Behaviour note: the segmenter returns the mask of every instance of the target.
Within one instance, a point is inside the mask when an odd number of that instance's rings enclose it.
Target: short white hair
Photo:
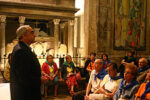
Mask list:
[[[148,60],[145,58],[141,58],[138,60],[141,60],[145,62],[147,64],[148,64]]]
[[[102,63],[103,65],[104,61],[101,59],[99,58],[95,60],[95,62]]]
[[[22,34],[26,34],[28,31],[28,27],[29,29],[30,25],[23,25],[19,27],[16,32],[17,36],[17,37],[19,40],[22,39]]]

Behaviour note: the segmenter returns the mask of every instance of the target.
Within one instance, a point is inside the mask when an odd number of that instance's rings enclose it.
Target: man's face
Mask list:
[[[103,65],[100,61],[96,60],[94,64],[95,66],[95,70],[98,71],[101,69],[102,69]]]
[[[107,70],[108,74],[112,77],[116,77],[115,76],[117,72],[117,70],[113,69],[113,65],[112,65],[108,67],[107,66]]]
[[[24,34],[23,33],[23,38],[26,40],[29,45],[35,42],[35,37],[36,37],[32,28],[30,27],[28,27],[28,33]]]
[[[145,61],[143,59],[139,59],[139,64],[138,62],[139,68],[142,68],[147,65]]]

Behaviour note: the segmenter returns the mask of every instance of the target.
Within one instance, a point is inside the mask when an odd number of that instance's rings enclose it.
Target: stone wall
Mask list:
[[[87,39],[85,43],[89,42],[88,43],[86,49],[88,53],[95,51],[98,55],[99,57],[102,53],[106,53],[109,55],[110,59],[116,62],[120,62],[121,58],[127,54],[128,50],[118,50],[114,49],[114,4],[115,0],[85,0],[85,20],[85,34],[89,36],[85,36]],[[147,59],[150,55],[150,43],[149,39],[150,35],[150,15],[149,17],[150,11],[150,6],[147,6],[146,23],[146,50],[142,51],[135,51],[136,57],[147,57]],[[147,5],[149,5],[150,4],[150,0],[147,0]]]
[[[37,3],[46,4],[47,5],[48,4],[61,6],[73,8],[75,8],[75,0],[0,0],[1,1],[6,1],[19,2],[32,3]]]

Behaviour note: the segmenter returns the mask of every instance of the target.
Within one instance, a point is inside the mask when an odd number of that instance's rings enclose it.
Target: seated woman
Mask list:
[[[55,86],[54,92],[54,96],[58,95],[57,94],[58,83],[58,79],[57,75],[58,71],[57,65],[53,60],[53,56],[52,55],[48,55],[47,58],[46,62],[43,63],[42,68],[42,76],[44,76],[47,80],[45,84],[44,89],[45,93],[44,91],[45,95],[46,98],[47,96],[47,91],[49,84],[50,86],[50,81],[54,81],[53,82]]]
[[[62,81],[65,80],[68,87],[69,92],[70,90],[70,95],[72,96],[74,92],[74,86],[76,85],[77,88],[78,86],[78,84],[76,78],[74,62],[73,64],[72,59],[70,55],[67,55],[66,58],[66,60],[63,64],[61,68],[60,76],[60,80]]]
[[[136,81],[136,77],[138,73],[138,69],[136,65],[131,64],[127,64],[125,67],[124,80],[121,81],[119,89],[118,89],[113,98],[113,100],[134,100],[135,96],[135,92],[136,93],[139,87],[139,83]]]
[[[141,100],[150,100],[150,71],[149,71],[146,76],[146,80],[147,82],[146,83],[142,83],[137,93],[136,92],[136,96],[135,100],[138,100],[139,97]]]
[[[95,100],[95,99],[98,100],[107,100],[112,99],[116,91],[120,85],[120,83],[122,79],[120,75],[119,74],[118,72],[117,74],[117,65],[114,63],[110,63],[109,65],[108,63],[107,70],[108,73],[104,78],[99,89],[97,89],[94,93],[89,95],[89,99],[92,100],[90,99]]]
[[[92,52],[90,54],[90,58],[86,60],[84,67],[84,75],[86,78],[86,87],[87,85],[89,80],[90,74],[89,73],[91,72],[92,68],[90,68],[94,66],[92,66],[94,61],[95,61],[96,55],[96,53]],[[89,67],[89,68],[88,69],[88,67]]]
[[[133,51],[129,51],[127,55],[128,56],[125,56],[121,62],[121,64],[119,68],[119,71],[122,76],[123,78],[124,76],[125,65],[131,63],[131,64],[135,64],[136,66],[136,58],[134,56],[134,52]]]
[[[97,53],[91,53],[90,56],[90,62],[89,62],[87,67],[86,69],[87,73],[88,71],[89,77],[92,71],[93,69],[94,71],[94,65],[96,54]],[[88,80],[89,80],[89,79],[88,78]]]
[[[4,69],[4,77],[7,81],[8,83],[10,80],[10,70],[11,58],[12,54],[11,52],[8,56],[8,63],[7,61],[6,65]]]
[[[105,69],[110,62],[110,59],[109,61],[108,56],[107,54],[102,54],[101,58],[103,59],[104,63],[104,67]]]

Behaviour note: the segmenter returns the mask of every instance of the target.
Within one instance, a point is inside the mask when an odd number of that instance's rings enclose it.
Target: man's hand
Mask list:
[[[111,93],[107,93],[107,92],[104,94],[111,98],[113,98],[113,94]]]

